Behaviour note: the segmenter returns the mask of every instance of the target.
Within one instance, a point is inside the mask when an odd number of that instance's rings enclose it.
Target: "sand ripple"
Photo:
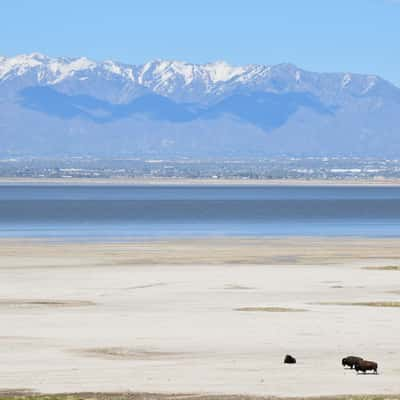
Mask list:
[[[133,348],[121,347],[105,347],[103,348],[95,348],[83,349],[75,351],[82,355],[93,357],[97,357],[107,359],[130,360],[166,360],[174,358],[181,358],[186,355],[186,353],[172,352],[157,351],[146,349]]]
[[[97,304],[91,301],[81,300],[72,300],[38,299],[0,299],[0,308],[17,308],[24,307],[28,308],[35,307],[33,308],[60,307],[79,307],[92,306]]]

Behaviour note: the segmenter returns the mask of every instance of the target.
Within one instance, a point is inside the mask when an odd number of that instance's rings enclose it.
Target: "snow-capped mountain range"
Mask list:
[[[0,57],[0,85],[8,84],[22,79],[26,85],[54,86],[71,83],[87,83],[102,79],[121,86],[119,102],[124,102],[134,97],[139,90],[146,89],[154,93],[180,101],[194,100],[215,97],[231,93],[239,88],[263,90],[278,92],[295,90],[300,91],[318,92],[323,81],[329,84],[329,95],[337,95],[343,92],[366,94],[378,86],[388,84],[376,75],[365,75],[345,73],[333,74],[320,74],[307,72],[291,64],[281,64],[273,66],[258,65],[232,66],[225,62],[221,61],[201,65],[178,61],[155,60],[142,65],[131,65],[110,61],[97,62],[84,57],[78,58],[53,58],[37,53],[12,57]],[[100,98],[108,96],[104,93],[98,93]]]
[[[318,73],[306,71],[291,64],[232,66],[222,61],[199,65],[178,61],[155,60],[142,65],[130,65],[112,61],[97,62],[86,58],[54,58],[35,53],[11,57],[0,57],[0,153],[60,153],[60,142],[64,153],[112,153],[192,155],[216,155],[220,156],[284,154],[365,154],[394,152],[394,147],[384,150],[391,141],[399,141],[395,151],[400,150],[399,116],[400,112],[400,89],[377,76],[348,73]]]
[[[233,67],[224,62],[201,65],[196,65],[183,62],[157,60],[138,66],[123,64],[109,60],[101,62],[96,62],[84,57],[78,58],[51,58],[38,53],[7,58],[0,56],[0,80],[7,80],[12,79],[17,76],[21,76],[33,71],[38,82],[45,84],[55,84],[69,78],[76,77],[81,80],[88,79],[90,73],[105,74],[105,76],[123,79],[129,82],[140,84],[146,86],[156,79],[160,83],[170,81],[175,77],[180,77],[187,86],[198,79],[214,84],[218,82],[227,81],[245,72],[250,67]]]

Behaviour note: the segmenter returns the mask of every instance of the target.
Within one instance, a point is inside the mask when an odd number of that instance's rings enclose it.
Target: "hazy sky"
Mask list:
[[[292,62],[303,68],[316,71],[347,71],[378,74],[400,86],[400,0],[183,0],[18,0],[3,0],[0,9],[0,55],[8,56],[23,53],[40,52],[53,56],[87,56],[96,60],[110,59],[139,64],[155,58],[176,59],[199,63],[222,60],[235,64]]]

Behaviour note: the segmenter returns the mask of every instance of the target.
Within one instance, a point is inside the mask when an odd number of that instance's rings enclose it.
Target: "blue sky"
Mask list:
[[[400,0],[197,0],[115,0],[111,1],[101,0],[3,0],[0,6],[0,54],[8,56],[23,53],[40,52],[53,56],[87,56],[96,60],[110,59],[139,64],[155,58],[176,59],[199,63],[222,60],[235,64],[259,63],[268,64],[291,62],[303,68],[316,71],[347,71],[378,74],[400,86]]]

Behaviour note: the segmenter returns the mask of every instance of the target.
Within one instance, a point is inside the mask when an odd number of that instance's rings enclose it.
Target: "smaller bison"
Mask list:
[[[296,360],[293,356],[289,355],[286,355],[284,359],[284,363],[287,364],[296,364]]]
[[[349,366],[352,370],[356,365],[357,363],[363,360],[361,357],[351,356],[349,356],[342,359],[342,363],[343,367]]]
[[[376,362],[364,360],[359,360],[355,365],[355,369],[357,372],[358,373],[360,371],[364,373],[364,374],[368,371],[373,371],[376,375],[377,373],[378,365]]]

